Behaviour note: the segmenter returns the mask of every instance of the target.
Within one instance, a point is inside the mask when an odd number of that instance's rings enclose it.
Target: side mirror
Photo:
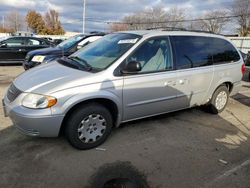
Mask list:
[[[140,62],[134,61],[130,61],[122,71],[123,74],[133,74],[138,72],[142,70],[142,68]]]

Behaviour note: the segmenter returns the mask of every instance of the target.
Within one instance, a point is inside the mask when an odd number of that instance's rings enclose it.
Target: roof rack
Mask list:
[[[211,31],[197,30],[187,30],[185,31],[195,32],[206,33],[215,34],[215,33]]]
[[[169,31],[184,31],[191,32],[206,33],[215,34],[214,32],[201,30],[195,30],[183,28],[173,27],[156,27],[152,28],[148,28],[145,30],[154,30]]]
[[[151,27],[153,28],[148,28],[145,30],[155,30],[170,31],[186,31],[186,29],[185,28],[171,27]]]

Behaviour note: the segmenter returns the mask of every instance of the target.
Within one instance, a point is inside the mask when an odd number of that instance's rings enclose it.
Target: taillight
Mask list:
[[[241,69],[242,74],[244,74],[246,70],[245,64],[243,62]]]

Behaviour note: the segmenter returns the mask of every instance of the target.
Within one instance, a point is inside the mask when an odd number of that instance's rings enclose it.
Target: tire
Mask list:
[[[208,105],[208,109],[210,113],[215,114],[221,113],[226,107],[226,106],[228,102],[229,97],[229,93],[228,88],[224,85],[222,85],[218,87],[214,93],[210,102]]]
[[[101,105],[94,103],[91,103],[81,106],[72,112],[66,123],[65,131],[65,135],[70,144],[74,147],[81,150],[91,149],[100,145],[105,141],[110,134],[112,129],[113,123],[112,117],[108,109],[107,109]]]

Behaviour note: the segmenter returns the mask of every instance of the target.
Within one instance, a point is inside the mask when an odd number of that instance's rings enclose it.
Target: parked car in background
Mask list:
[[[244,70],[244,62],[239,52],[231,42],[223,36],[204,33],[176,31],[169,32],[165,31],[130,31],[114,33],[106,36],[80,50],[68,57],[61,58],[52,63],[46,64],[24,73],[17,77],[8,89],[3,101],[4,110],[19,130],[28,135],[46,137],[56,137],[63,131],[69,142],[78,149],[89,149],[97,146],[104,142],[110,134],[113,128],[124,122],[201,105],[206,105],[210,112],[216,114],[222,112],[228,103],[229,95],[234,95],[239,91]]]
[[[46,40],[50,42],[51,43],[53,43],[53,39],[49,37],[41,37],[41,38]]]
[[[0,64],[20,63],[24,63],[23,62],[28,52],[37,49],[50,47],[52,44],[46,40],[40,38],[30,37],[23,37],[15,36],[13,37],[7,37],[0,41]]]
[[[246,69],[243,76],[242,80],[245,81],[250,81],[250,52],[247,53],[247,54],[241,51],[240,52],[242,56],[246,67],[244,68]]]
[[[57,45],[64,41],[63,39],[54,39],[53,42],[56,46]]]
[[[68,56],[90,43],[91,43],[105,35],[102,33],[96,33],[94,34],[85,35],[83,34],[74,36],[62,42],[56,46],[55,47],[47,48],[39,50],[32,51],[28,53],[23,64],[24,69],[27,70],[31,68],[41,64],[42,63],[47,63],[64,56]]]

